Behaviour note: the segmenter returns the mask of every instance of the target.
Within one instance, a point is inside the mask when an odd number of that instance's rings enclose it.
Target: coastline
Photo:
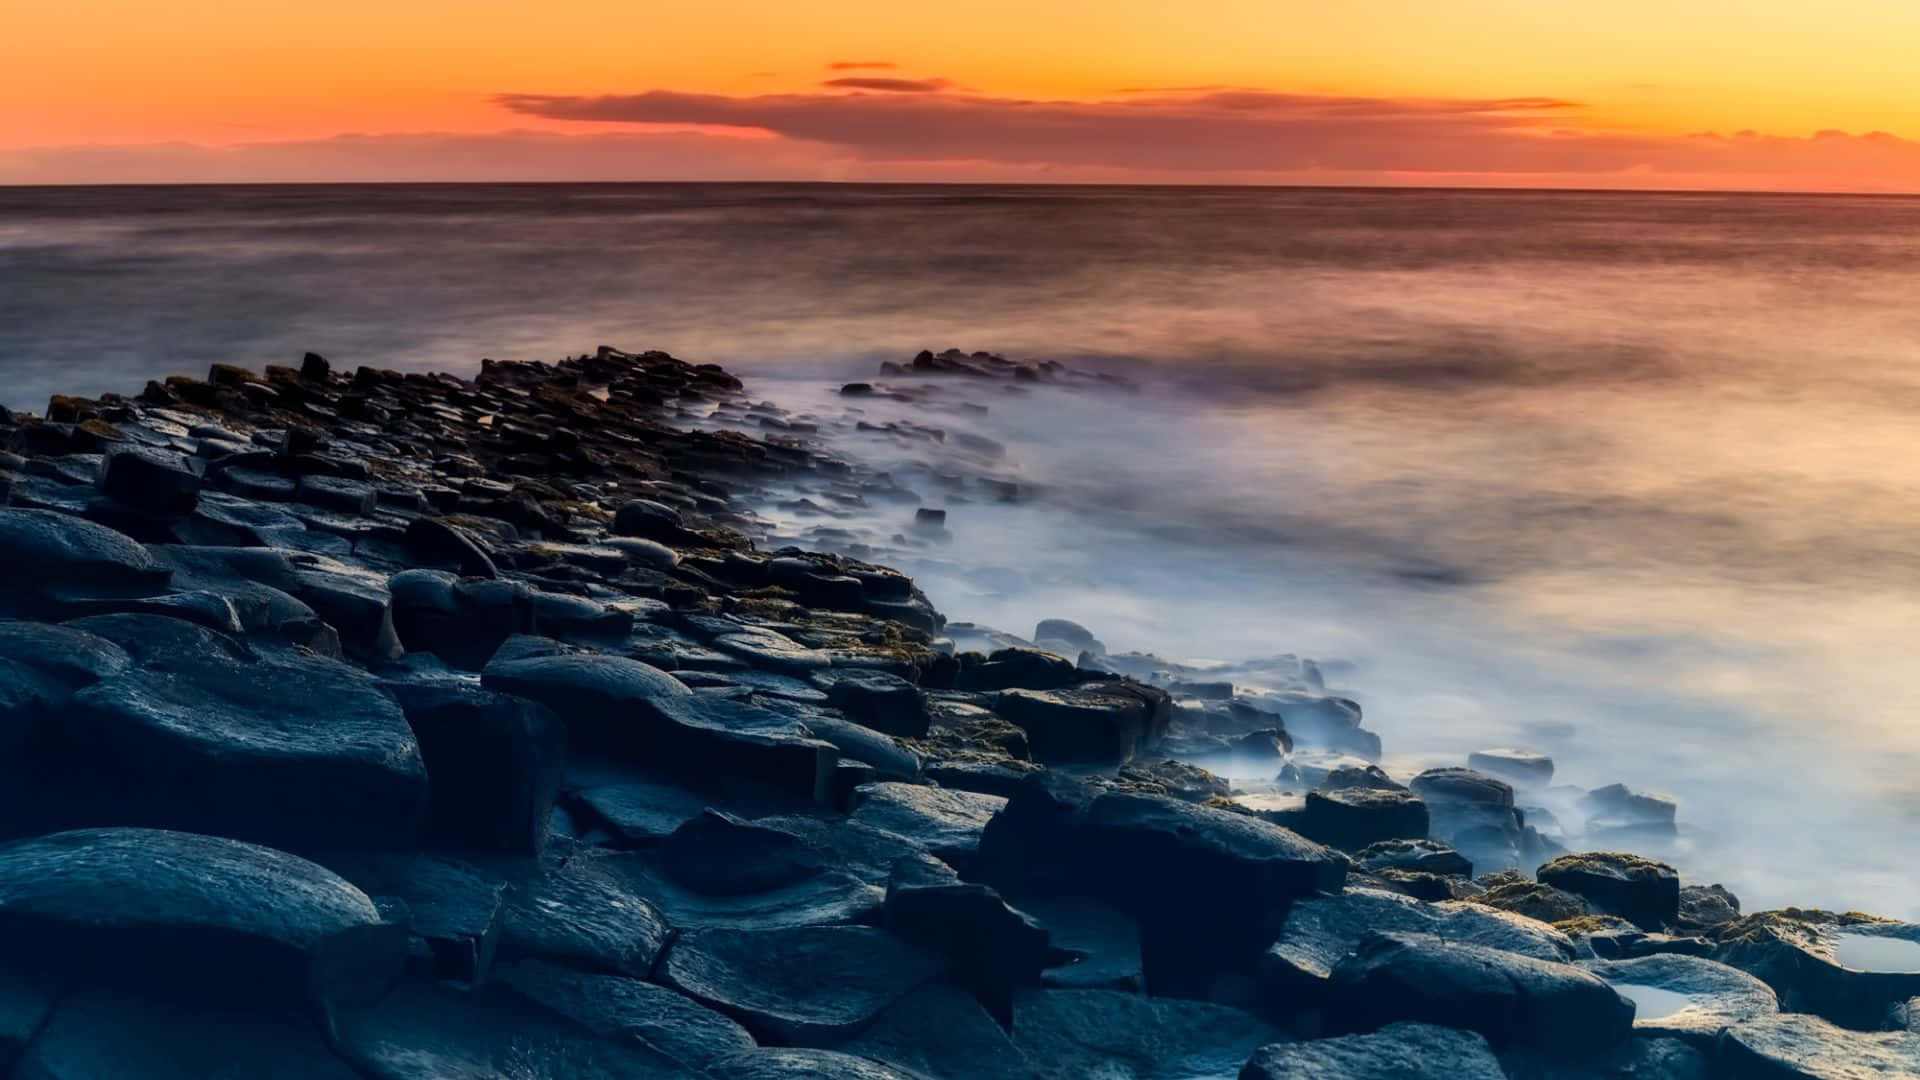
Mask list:
[[[34,957],[51,941],[88,958],[80,984],[140,988],[178,963],[150,921],[168,899],[117,914],[110,953],[73,931],[104,879],[137,891],[181,864],[232,877],[234,888],[165,915],[252,944],[239,908],[278,903],[305,943],[353,941],[333,979],[279,995],[275,1008],[322,1017],[313,1053],[390,1076],[393,1046],[422,1047],[484,1015],[530,1017],[554,1063],[585,1046],[612,1055],[582,979],[634,980],[711,1014],[731,1054],[694,1062],[641,1035],[651,1067],[779,1076],[779,1044],[941,1075],[1058,1075],[1150,1045],[1225,1069],[1299,1069],[1320,1036],[1357,1039],[1372,1056],[1436,1046],[1467,1076],[1571,1059],[1628,1076],[1680,1062],[1726,1073],[1810,1054],[1904,1053],[1920,1036],[1892,1034],[1920,974],[1839,963],[1866,937],[1898,955],[1920,926],[1814,912],[1741,916],[1731,894],[1635,856],[1561,853],[1515,801],[1552,763],[1501,753],[1399,782],[1374,765],[1382,747],[1308,660],[1279,691],[1256,697],[1154,657],[1107,656],[1091,628],[1044,622],[1031,638],[948,624],[904,574],[842,556],[755,549],[742,495],[802,475],[831,477],[865,498],[911,501],[855,467],[779,436],[793,421],[755,407],[721,368],[605,349],[557,364],[485,364],[473,380],[305,365],[165,380],[134,399],[53,399],[44,419],[0,414],[8,432],[0,578],[11,617],[8,836],[111,827],[58,844],[30,839],[0,852],[0,883],[84,860],[89,868],[23,906],[0,889],[0,933]],[[1083,375],[929,352],[886,376],[1035,381]],[[1623,843],[1673,827],[1673,804],[1600,788],[1593,809]],[[261,849],[129,830],[177,829],[291,851],[284,896],[333,895],[328,911],[260,896]],[[1663,988],[1709,1019],[1639,1027],[1615,986]],[[1449,989],[1474,964],[1514,971],[1506,999],[1465,1010]],[[48,991],[27,1055],[54,1053],[72,990]],[[1237,794],[1207,763],[1270,771],[1274,790]],[[928,1049],[962,1032],[977,1069],[933,1068]],[[714,412],[755,421],[760,438],[685,422]],[[484,1038],[453,1053],[524,1054]],[[216,962],[200,990],[232,997]]]

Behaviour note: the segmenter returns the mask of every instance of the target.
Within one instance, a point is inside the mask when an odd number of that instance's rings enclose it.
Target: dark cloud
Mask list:
[[[517,113],[554,120],[646,124],[685,124],[749,129],[822,146],[864,162],[981,162],[1007,166],[1141,171],[1166,177],[1196,174],[1279,174],[1309,171],[1350,174],[1601,175],[1635,171],[1681,174],[1751,173],[1920,174],[1920,146],[1888,135],[1820,135],[1808,140],[1773,136],[1664,136],[1581,128],[1582,104],[1557,98],[1523,96],[1485,99],[1397,98],[1302,94],[1243,89],[1213,89],[1195,92],[1163,92],[1092,102],[1000,98],[948,91],[856,95],[811,93],[730,96],[661,90],[610,96],[502,95],[497,101]]]
[[[877,77],[843,77],[824,81],[820,85],[831,88],[904,93],[932,93],[949,89],[953,84],[948,80],[940,78],[916,79]]]
[[[826,65],[827,69],[836,71],[859,70],[890,70],[895,69],[899,66],[893,62],[869,60],[865,61],[835,61]]]

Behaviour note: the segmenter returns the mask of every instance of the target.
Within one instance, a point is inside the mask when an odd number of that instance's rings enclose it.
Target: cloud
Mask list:
[[[829,88],[908,93],[931,93],[945,90],[953,86],[950,81],[942,78],[918,79],[876,77],[843,77],[824,81],[821,85]]]
[[[826,65],[827,69],[836,71],[859,70],[889,70],[896,69],[899,65],[886,61],[869,61],[835,61]]]

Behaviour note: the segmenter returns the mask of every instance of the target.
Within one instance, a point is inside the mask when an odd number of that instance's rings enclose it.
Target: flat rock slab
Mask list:
[[[296,1006],[311,999],[326,1005],[376,994],[400,969],[405,948],[405,928],[385,924],[369,896],[331,871],[283,852],[227,839],[148,829],[112,828],[74,831],[10,844],[0,849],[0,947],[13,963],[33,969],[85,974],[97,979],[255,1005],[264,1002]]]
[[[1569,937],[1533,919],[1464,902],[1424,903],[1399,894],[1370,889],[1350,889],[1341,895],[1302,900],[1294,905],[1276,942],[1265,951],[1257,970],[1265,1002],[1277,1010],[1314,1007],[1323,1001],[1335,968],[1354,953],[1369,934],[1382,930],[1428,934],[1440,940],[1482,946],[1543,961],[1569,962],[1576,952]]]
[[[87,989],[65,998],[30,1044],[14,1075],[25,1080],[100,1080],[111,1077],[138,1077],[156,1080],[203,1080],[208,1077],[258,1077],[273,1080],[355,1080],[359,1075],[329,1048],[313,1018],[293,1012],[221,1011],[186,1006],[160,998],[138,997],[102,989]]]
[[[1505,1080],[1506,1074],[1484,1037],[1473,1032],[1421,1023],[1393,1023],[1373,1033],[1268,1045],[1258,1049],[1239,1074],[1239,1080],[1422,1080],[1439,1076],[1452,1080]]]
[[[666,987],[628,977],[590,973],[529,960],[496,973],[496,979],[602,1037],[636,1040],[698,1070],[729,1054],[751,1049],[756,1045],[749,1033],[735,1021]]]
[[[365,1075],[383,1080],[436,1080],[507,1077],[517,1080],[693,1080],[700,1073],[633,1039],[602,1036],[524,996],[501,986],[472,991],[409,979],[377,1005],[342,1018],[337,1046]]]
[[[1698,957],[1674,954],[1658,954],[1627,960],[1590,961],[1581,965],[1601,977],[1636,1005],[1634,1026],[1637,1036],[1669,1036],[1686,1039],[1705,1051],[1727,1027],[1777,1014],[1777,996],[1764,982],[1735,968]]]
[[[289,653],[250,661],[209,653],[189,660],[124,672],[77,693],[74,712],[61,735],[90,761],[106,768],[130,798],[132,815],[145,823],[187,828],[280,844],[318,846],[382,846],[408,842],[425,823],[428,778],[414,737],[398,704],[364,673],[333,660]],[[178,620],[155,619],[202,634],[211,633]]]
[[[506,920],[498,952],[501,960],[541,959],[586,969],[641,976],[649,974],[672,932],[664,915],[646,898],[645,880],[636,856],[621,854],[581,854],[533,879],[516,883],[508,898]]]
[[[1725,1076],[1740,1080],[1910,1080],[1920,1077],[1920,1034],[1909,1032],[1866,1032],[1843,1029],[1811,1015],[1785,1013],[1728,1028],[1719,1045],[1720,1061]]]
[[[852,821],[904,837],[964,873],[970,870],[977,857],[981,834],[990,820],[1006,805],[1007,800],[998,796],[899,782],[883,782],[863,785],[855,790]]]
[[[1014,997],[1012,1039],[1039,1077],[1060,1080],[1100,1077],[1115,1080],[1170,1080],[1234,1076],[1255,1049],[1280,1038],[1280,1033],[1259,1019],[1234,1008],[1209,1002],[1147,997],[1114,990],[1032,990]]]
[[[1548,1055],[1579,1057],[1625,1045],[1630,1035],[1635,1006],[1596,976],[1573,965],[1545,961],[1476,945],[1449,942],[1426,934],[1375,933],[1333,970],[1329,1017],[1336,1030],[1365,1031],[1404,1019],[1478,1031],[1497,1048],[1520,1045]]]
[[[736,1017],[750,1029],[792,1045],[833,1044],[851,1037],[907,992],[940,976],[944,965],[938,957],[884,931],[865,927],[805,927],[781,930],[698,930],[680,936],[668,951],[658,974],[668,985]]]

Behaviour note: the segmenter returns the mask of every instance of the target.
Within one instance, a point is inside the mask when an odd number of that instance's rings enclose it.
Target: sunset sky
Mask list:
[[[642,0],[335,0],[323,5],[235,4],[227,0],[65,0],[58,4],[0,1],[0,183],[235,180],[762,179],[1471,184],[1920,191],[1920,4],[1909,0],[1322,0],[951,0],[718,0],[672,5]]]

